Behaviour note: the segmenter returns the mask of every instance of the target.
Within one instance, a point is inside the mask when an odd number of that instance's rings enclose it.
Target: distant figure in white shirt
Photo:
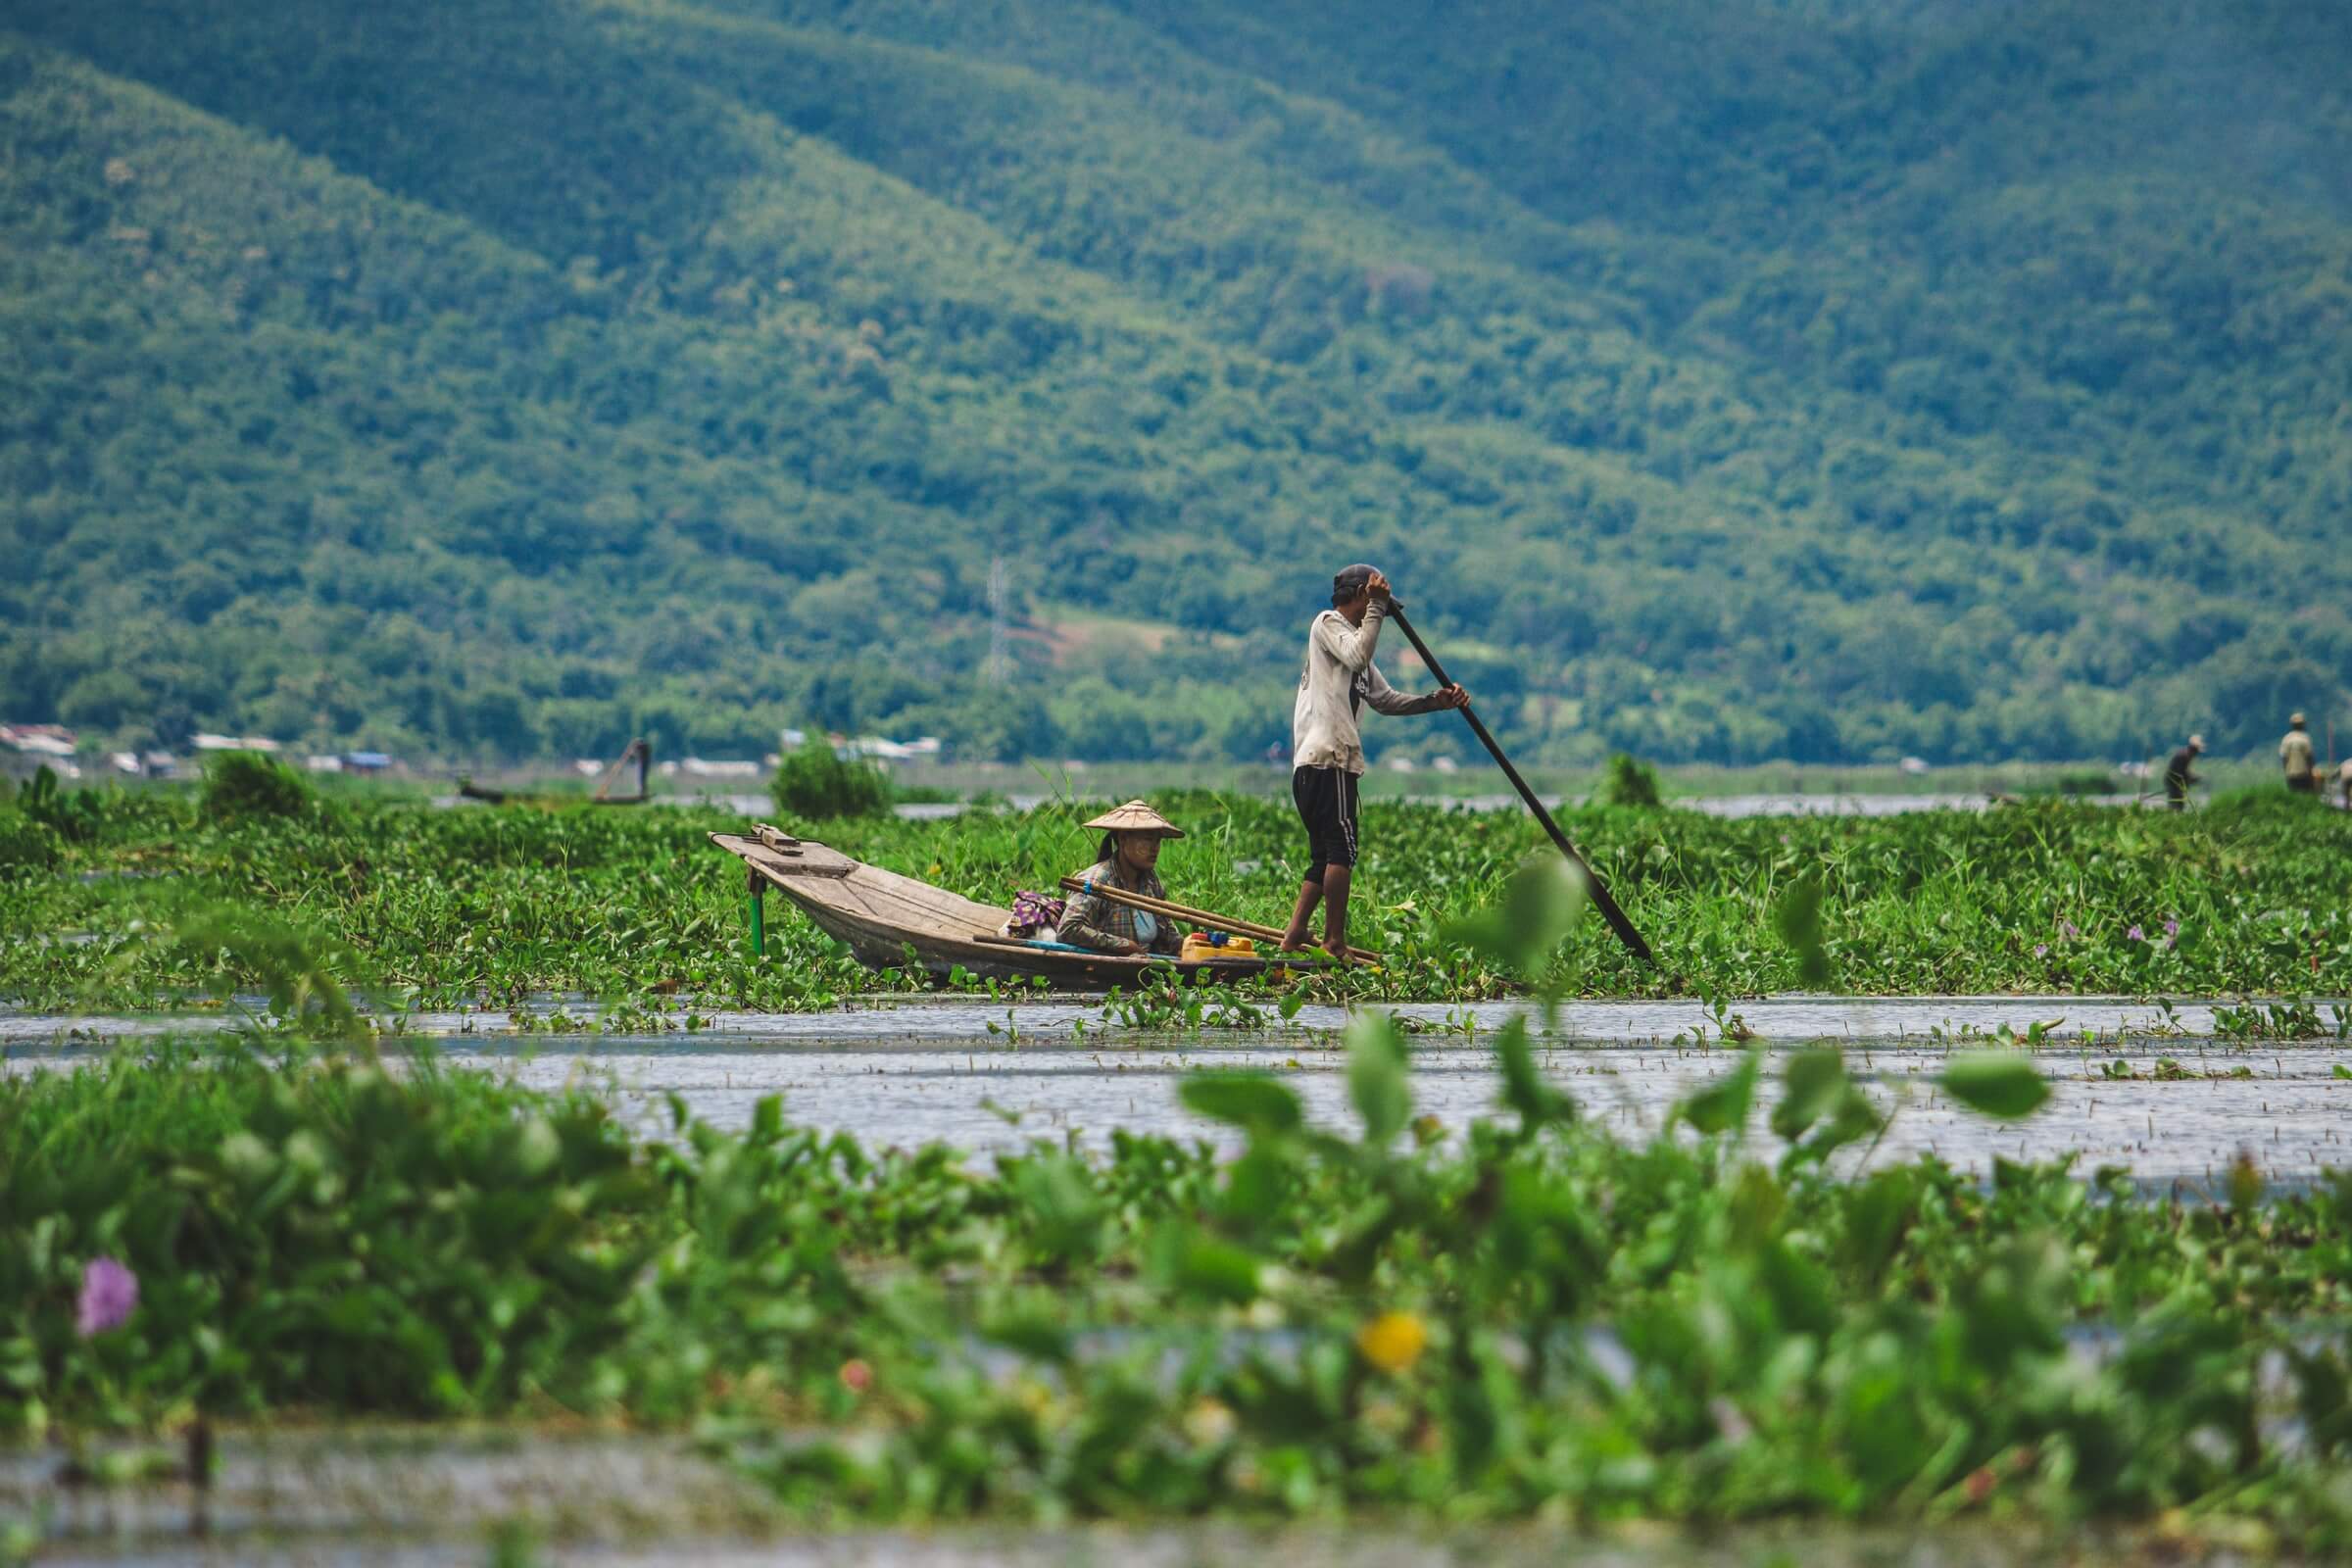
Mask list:
[[[1319,901],[1325,906],[1324,949],[1336,957],[1346,956],[1348,898],[1358,852],[1358,785],[1366,765],[1356,719],[1362,705],[1394,716],[1464,707],[1469,696],[1456,684],[1415,699],[1393,689],[1372,661],[1391,595],[1387,578],[1370,564],[1346,566],[1334,579],[1331,610],[1318,613],[1310,627],[1294,715],[1294,800],[1309,838],[1308,866],[1282,948],[1301,952],[1310,946],[1308,924]]]
[[[2315,749],[2307,729],[2305,714],[2298,711],[2290,715],[2290,728],[2279,744],[2279,753],[2287,789],[2292,792],[2319,795],[2321,787],[2319,771],[2314,764]]]

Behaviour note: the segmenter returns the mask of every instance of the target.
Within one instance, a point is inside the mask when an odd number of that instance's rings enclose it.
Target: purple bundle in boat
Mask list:
[[[1034,890],[1025,890],[1016,894],[1006,928],[1008,935],[1027,938],[1058,925],[1066,909],[1066,900],[1050,897]]]

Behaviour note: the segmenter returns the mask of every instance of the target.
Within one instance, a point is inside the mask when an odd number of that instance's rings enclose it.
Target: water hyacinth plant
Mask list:
[[[825,738],[817,735],[784,756],[771,782],[771,796],[786,822],[828,822],[840,818],[877,815],[887,810],[895,796],[890,782],[875,762],[858,758],[840,758]]]
[[[2255,1512],[2311,1542],[2341,1540],[2323,1479],[2352,1428],[2341,1395],[2352,1192],[2330,1187],[2256,1208],[2139,1203],[2120,1181],[2011,1167],[1988,1189],[1926,1159],[1848,1180],[1833,1172],[1886,1112],[1828,1052],[1790,1062],[1764,1147],[1753,1144],[1766,1076],[1751,1052],[1677,1118],[1690,1132],[1629,1146],[1596,1131],[1502,1039],[1502,1116],[1455,1142],[1410,1140],[1409,1047],[1376,1018],[1351,1043],[1355,1137],[1312,1127],[1288,1085],[1231,1074],[1188,1080],[1186,1099],[1233,1127],[1243,1152],[1125,1136],[1100,1163],[1043,1142],[976,1173],[947,1150],[885,1154],[786,1125],[772,1100],[735,1136],[677,1118],[656,1143],[615,1141],[598,1107],[416,1061],[406,1082],[329,1059],[130,1057],[0,1090],[0,1298],[18,1326],[0,1341],[0,1415],[14,1431],[137,1423],[192,1407],[254,1420],[280,1410],[512,1418],[558,1409],[702,1422],[719,1450],[820,1517],[1322,1512],[1360,1505],[1487,1518],[1564,1508],[1574,1517],[1920,1516],[2000,1500],[2043,1517],[2198,1506]],[[138,1312],[90,1338],[43,1249],[108,1233],[143,1288]],[[2011,1052],[1947,1075],[1947,1092],[2000,1113],[2026,1113],[2032,1064]],[[2284,1353],[2315,1439],[2286,1443],[2251,1370]],[[2087,1319],[2117,1349],[2085,1364],[2069,1348]]]
[[[872,972],[788,909],[771,909],[766,958],[751,956],[740,876],[703,838],[740,820],[687,810],[592,812],[354,802],[308,816],[217,822],[162,793],[89,792],[86,841],[56,841],[56,870],[0,878],[0,993],[35,1006],[122,1008],[265,985],[259,966],[229,946],[203,951],[160,937],[225,909],[298,930],[344,988],[420,1004],[507,1008],[534,992],[565,992],[647,1007],[825,1007],[854,993],[929,984],[920,974]],[[1583,995],[1745,994],[1818,987],[1817,950],[1846,992],[1886,995],[2091,990],[2142,995],[2352,992],[2352,815],[2300,812],[2261,798],[2180,814],[2050,804],[1876,819],[1716,819],[1686,812],[1572,811],[1569,828],[1660,953],[1659,968],[1642,968],[1596,924],[1572,931],[1555,957]],[[1382,968],[1313,978],[1305,994],[1335,1000],[1464,1000],[1504,994],[1525,984],[1455,929],[1501,898],[1509,873],[1540,842],[1523,816],[1368,803],[1358,938],[1386,955]],[[927,822],[875,816],[829,821],[824,836],[847,853],[994,904],[1058,879],[1091,855],[1080,808],[1050,806]],[[1287,803],[1192,794],[1159,802],[1194,832],[1167,847],[1160,871],[1185,902],[1280,923],[1296,894],[1300,842]],[[2169,920],[2168,945],[2120,939]]]
[[[75,1332],[84,1340],[120,1327],[129,1319],[138,1299],[138,1277],[115,1259],[102,1257],[90,1260],[84,1267],[76,1308]]]
[[[1844,1519],[2241,1517],[2315,1554],[2352,1546],[2337,1477],[2352,1452],[2352,1181],[2272,1196],[2248,1162],[2222,1202],[2140,1200],[2124,1174],[1997,1163],[1987,1184],[1930,1158],[1874,1164],[1873,1145],[1900,1104],[1831,1050],[1734,1053],[1653,1137],[1620,1141],[1538,1067],[1524,1020],[1494,1035],[1497,1113],[1447,1137],[1416,1126],[1410,1040],[1373,1010],[1347,1037],[1348,1127],[1321,1126],[1277,1076],[1202,1071],[1179,1088],[1222,1143],[1119,1135],[1102,1159],[1042,1140],[977,1168],[950,1149],[877,1152],[845,1135],[792,1127],[771,1098],[732,1134],[697,1122],[673,1100],[662,1127],[631,1137],[590,1084],[550,1096],[414,1054],[378,1060],[334,1042],[159,1046],[0,1083],[0,1428],[19,1437],[137,1427],[195,1413],[264,1423],[285,1414],[692,1422],[706,1444],[812,1519],[1320,1516],[1366,1508],[1434,1519]],[[1575,988],[1578,886],[1539,858],[1458,940],[1548,1002]],[[1955,1055],[1938,1089],[1985,1115],[2031,1116],[2048,1093],[2030,1054]]]

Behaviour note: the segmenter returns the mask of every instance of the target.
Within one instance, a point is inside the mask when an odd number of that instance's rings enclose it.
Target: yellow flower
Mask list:
[[[1427,1328],[1413,1313],[1390,1311],[1360,1326],[1356,1336],[1356,1346],[1367,1361],[1384,1371],[1398,1373],[1410,1368],[1426,1348],[1428,1338]]]

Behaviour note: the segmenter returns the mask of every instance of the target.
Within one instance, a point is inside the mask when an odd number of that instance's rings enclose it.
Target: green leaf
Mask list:
[[[1704,1136],[1742,1128],[1752,1104],[1761,1064],[1761,1048],[1751,1047],[1743,1055],[1740,1065],[1681,1102],[1674,1115]]]
[[[511,1156],[514,1176],[524,1182],[535,1182],[555,1166],[562,1153],[561,1139],[545,1117],[532,1116],[521,1122],[512,1134]]]
[[[1497,1035],[1496,1048],[1501,1074],[1503,1103],[1520,1117],[1523,1132],[1532,1133],[1537,1127],[1550,1122],[1572,1122],[1578,1112],[1575,1101],[1546,1083],[1534,1062],[1527,1017],[1523,1014],[1513,1016]]]
[[[1882,1278],[1911,1223],[1917,1193],[1917,1179],[1909,1168],[1899,1168],[1879,1172],[1851,1199],[1841,1250],[1846,1261],[1875,1285]]]
[[[1050,1296],[1043,1298],[1030,1297],[1001,1305],[981,1322],[979,1332],[984,1339],[1008,1348],[1037,1360],[1060,1363],[1069,1357],[1071,1333],[1066,1313],[1058,1310],[1059,1300]]]
[[[1791,1059],[1784,1072],[1784,1093],[1771,1117],[1772,1130],[1792,1143],[1835,1105],[1848,1082],[1841,1052],[1830,1049],[1804,1052]]]
[[[1266,1074],[1250,1072],[1200,1072],[1185,1078],[1179,1086],[1179,1098],[1187,1107],[1203,1116],[1243,1128],[1254,1134],[1293,1131],[1302,1124],[1302,1113],[1297,1095]]]
[[[1412,1102],[1408,1080],[1409,1054],[1403,1036],[1393,1016],[1385,1012],[1368,1012],[1353,1020],[1347,1033],[1348,1053],[1348,1077],[1350,1098],[1365,1125],[1364,1144],[1371,1149],[1385,1148],[1410,1119]]]
[[[1838,1315],[1832,1299],[1829,1278],[1820,1267],[1791,1250],[1785,1241],[1775,1237],[1759,1248],[1757,1257],[1759,1277],[1784,1328],[1825,1337],[1836,1327]]]
[[[1199,1299],[1246,1304],[1259,1295],[1259,1261],[1251,1252],[1207,1235],[1183,1222],[1170,1222],[1154,1232],[1149,1253],[1152,1276],[1162,1289]]]
[[[1070,1156],[1047,1154],[1025,1158],[1009,1171],[1007,1184],[1028,1214],[1036,1250],[1051,1260],[1090,1261],[1100,1250],[1107,1205],[1095,1191],[1086,1168]]]
[[[2051,1094],[2046,1081],[2031,1061],[2024,1056],[2000,1052],[1979,1052],[1955,1057],[1940,1078],[1940,1087],[1953,1099],[1979,1112],[2004,1120],[2016,1120],[2031,1114],[2044,1103]]]
[[[1772,918],[1776,932],[1797,956],[1799,983],[1816,989],[1828,986],[1833,975],[1825,947],[1822,918],[1823,888],[1818,876],[1804,875],[1791,882],[1775,906]]]
[[[1576,924],[1587,899],[1582,875],[1556,855],[1544,854],[1526,861],[1511,877],[1500,905],[1448,925],[1445,936],[1513,970],[1532,983],[1540,979],[1551,956]]]
[[[1817,1157],[1824,1157],[1837,1149],[1877,1132],[1883,1123],[1878,1107],[1848,1079],[1826,1121],[1809,1139],[1806,1147]]]

